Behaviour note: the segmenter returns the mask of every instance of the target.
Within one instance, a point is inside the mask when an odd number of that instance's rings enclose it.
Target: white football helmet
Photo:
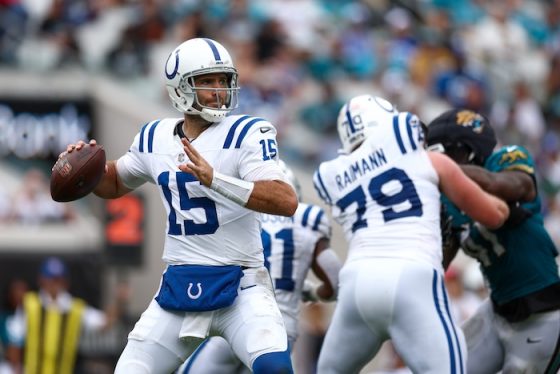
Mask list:
[[[298,198],[298,201],[301,201],[301,186],[292,169],[282,160],[278,160],[278,163],[281,169],[284,173],[286,176],[289,183],[294,189]]]
[[[337,126],[339,135],[342,145],[342,152],[348,154],[355,150],[365,139],[374,128],[388,121],[392,121],[392,119],[398,112],[393,104],[380,97],[368,95],[360,95],[349,100],[340,110],[337,121]]]
[[[227,50],[219,42],[206,38],[194,38],[186,41],[177,47],[169,56],[165,65],[166,87],[175,108],[181,112],[194,115],[199,115],[208,122],[219,122],[232,110],[238,106],[238,74],[231,57]],[[229,81],[228,88],[205,88],[195,87],[193,77],[213,73],[226,73]],[[205,106],[200,103],[197,96],[197,90],[204,90],[227,91],[227,97],[224,103],[218,108]]]

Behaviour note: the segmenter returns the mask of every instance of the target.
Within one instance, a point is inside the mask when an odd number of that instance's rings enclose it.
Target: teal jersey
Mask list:
[[[528,295],[560,281],[557,264],[555,258],[558,253],[552,240],[544,227],[540,197],[538,196],[533,200],[520,205],[532,214],[520,224],[514,227],[503,227],[496,230],[491,230],[471,221],[469,235],[462,245],[465,252],[479,261],[483,273],[488,282],[494,302],[500,305],[520,297]],[[493,153],[488,159],[485,165],[486,169],[493,172],[512,170],[518,170],[528,173],[536,183],[534,161],[526,149],[520,146],[505,146]]]
[[[441,194],[441,202],[445,207],[447,215],[452,218],[452,227],[455,229],[464,229],[469,227],[473,222],[471,218],[465,214],[458,208],[443,194]]]

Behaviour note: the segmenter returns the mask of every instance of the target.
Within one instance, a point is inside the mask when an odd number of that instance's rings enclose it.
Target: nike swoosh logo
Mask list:
[[[260,132],[263,133],[265,133],[271,130],[271,128],[269,127],[267,128],[260,128]]]
[[[527,343],[531,344],[540,342],[543,339],[539,338],[533,338],[535,339],[528,337],[526,341]]]
[[[240,287],[241,290],[245,290],[256,286],[256,284],[252,285],[244,287]]]

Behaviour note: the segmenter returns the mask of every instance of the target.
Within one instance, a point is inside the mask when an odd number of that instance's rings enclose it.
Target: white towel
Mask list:
[[[207,337],[209,333],[213,319],[214,311],[205,311],[203,312],[186,312],[183,320],[179,334],[180,338],[194,337],[203,339]]]

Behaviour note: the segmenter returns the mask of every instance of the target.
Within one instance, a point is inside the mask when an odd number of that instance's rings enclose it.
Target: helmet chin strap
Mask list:
[[[199,115],[205,120],[209,122],[219,122],[224,118],[226,117],[228,113],[227,111],[219,110],[215,110],[207,108],[203,108],[200,112],[199,110]]]
[[[202,108],[198,109],[192,106],[188,110],[188,114],[199,115],[203,119],[207,121],[212,123],[219,122],[227,116],[230,111],[226,109],[228,108],[223,103],[220,109],[216,108],[216,109],[204,106],[199,103],[196,94],[194,99],[197,104]]]
[[[220,122],[224,118],[225,118],[228,112],[217,110],[213,110],[208,108],[204,108],[200,110],[190,107],[186,112],[186,114],[191,115],[195,115],[199,116],[206,121],[212,123],[216,122]]]

